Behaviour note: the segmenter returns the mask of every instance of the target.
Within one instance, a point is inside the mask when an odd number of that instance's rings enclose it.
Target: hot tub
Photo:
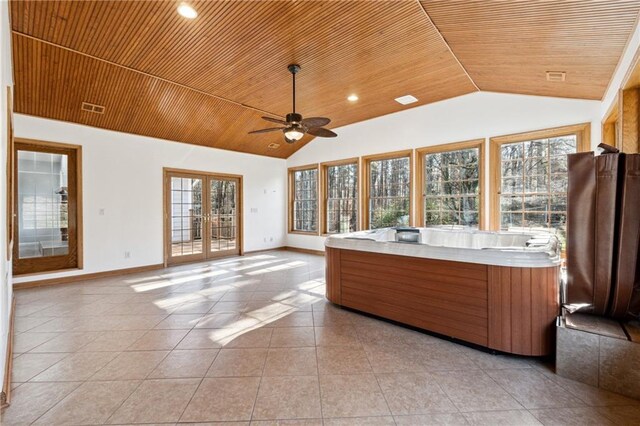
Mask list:
[[[559,312],[559,287],[560,251],[556,237],[549,234],[499,232],[418,228],[417,242],[396,242],[396,229],[387,228],[331,236],[326,239],[327,297],[333,303],[468,342],[504,352],[535,356],[547,355],[553,351],[554,321]]]

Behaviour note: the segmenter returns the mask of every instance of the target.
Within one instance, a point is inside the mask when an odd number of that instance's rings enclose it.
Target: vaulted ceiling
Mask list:
[[[285,67],[293,62],[303,65],[297,80],[297,110],[304,115],[331,117],[329,129],[480,90],[589,99],[601,99],[640,12],[640,0],[608,0],[581,2],[462,1],[439,0],[366,2],[298,1],[189,1],[199,14],[193,21],[176,14],[177,1],[11,1],[16,112],[181,142],[285,158],[311,140],[307,137],[292,145],[285,144],[280,132],[248,136],[247,131],[270,127],[260,116],[282,117],[291,110],[291,78]],[[81,110],[82,101],[105,106],[103,115]],[[565,71],[565,82],[547,82],[546,71]],[[419,101],[404,107],[393,100],[409,93]],[[361,98],[353,104],[345,98],[353,92]],[[280,144],[274,149],[267,147],[272,143]]]

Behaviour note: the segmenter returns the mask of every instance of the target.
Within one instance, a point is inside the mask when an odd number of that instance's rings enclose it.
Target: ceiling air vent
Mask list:
[[[279,148],[280,144],[276,143],[270,143],[268,146],[269,149],[275,149]]]
[[[84,111],[100,114],[103,114],[105,110],[105,107],[100,105],[93,104],[86,102],[82,102],[81,109]]]
[[[566,72],[560,71],[547,71],[546,74],[546,80],[550,82],[564,82],[566,78]]]
[[[407,95],[393,99],[397,102],[403,105],[405,105],[413,103],[418,101],[418,99],[411,95]]]

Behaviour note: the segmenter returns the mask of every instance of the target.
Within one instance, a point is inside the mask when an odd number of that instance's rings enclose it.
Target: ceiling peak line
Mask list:
[[[429,22],[435,29],[437,33],[442,41],[446,46],[448,50],[473,85],[477,91],[482,91],[481,90],[470,75],[468,71],[455,54],[446,40],[440,30],[435,24],[428,13],[423,5],[420,0],[415,0],[422,11],[424,15]]]
[[[30,39],[58,48],[68,51],[96,60],[142,75],[176,86],[228,103],[263,114],[269,115],[275,117],[282,118],[282,116],[278,114],[242,103],[217,95],[200,90],[171,80],[161,77],[114,62],[89,54],[64,46],[26,34],[12,29],[12,33],[22,37]]]

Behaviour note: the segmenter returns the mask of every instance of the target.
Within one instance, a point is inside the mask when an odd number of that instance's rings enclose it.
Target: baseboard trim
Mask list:
[[[11,382],[13,358],[13,340],[15,320],[15,304],[16,306],[15,295],[12,298],[9,326],[7,340],[7,347],[5,365],[5,375],[2,390],[0,394],[0,408],[3,409],[11,404]]]
[[[326,254],[323,250],[317,250],[301,248],[289,246],[285,246],[284,249],[290,251],[308,254],[323,256]]]
[[[249,251],[246,251],[242,254],[245,255],[250,255],[257,254],[265,252],[281,250],[285,250],[287,248],[284,246],[278,246],[280,247],[275,247],[266,249],[262,249]]]
[[[68,284],[76,282],[102,278],[124,275],[128,274],[144,272],[156,270],[165,268],[163,263],[136,267],[112,270],[93,273],[75,275],[49,279],[37,280],[13,284],[13,290],[20,290],[37,287],[59,285],[64,284]]]

